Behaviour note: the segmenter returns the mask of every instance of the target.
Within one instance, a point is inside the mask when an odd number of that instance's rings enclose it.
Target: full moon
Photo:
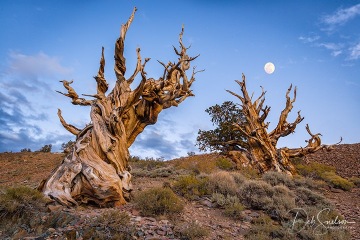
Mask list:
[[[275,65],[271,62],[269,62],[265,64],[264,69],[267,74],[272,74],[275,70]]]

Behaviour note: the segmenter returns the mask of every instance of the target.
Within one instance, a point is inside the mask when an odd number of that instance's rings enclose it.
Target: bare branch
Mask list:
[[[122,81],[126,71],[126,63],[125,65],[126,60],[123,54],[124,52],[124,43],[127,31],[129,28],[134,18],[135,12],[138,10],[135,6],[132,13],[127,22],[123,25],[121,27],[120,37],[117,40],[115,46],[115,57],[114,55],[115,63],[114,69],[117,79],[117,80]]]
[[[78,94],[75,91],[70,85],[70,84],[74,82],[72,81],[69,82],[65,80],[62,80],[63,86],[68,90],[68,93],[63,93],[59,91],[55,91],[57,92],[72,99],[72,104],[77,105],[88,106],[92,104],[92,101],[84,99],[85,98],[79,98]]]
[[[296,98],[296,86],[294,90],[294,96],[292,100],[289,96],[289,94],[292,88],[292,84],[291,84],[286,93],[286,105],[282,112],[281,113],[278,123],[275,129],[269,134],[271,138],[275,141],[276,141],[281,137],[285,136],[293,132],[296,127],[296,125],[302,121],[303,119],[300,115],[300,111],[298,112],[298,116],[296,120],[291,124],[288,123],[287,120],[288,115],[291,111],[293,107],[293,103],[295,102]]]
[[[102,53],[100,61],[100,65],[97,76],[94,77],[97,82],[97,94],[99,99],[103,98],[105,93],[108,89],[108,84],[105,79],[104,74],[105,61],[104,54],[104,47],[102,47]]]
[[[81,131],[81,130],[72,125],[66,123],[66,122],[62,116],[61,114],[61,110],[59,108],[57,114],[60,120],[60,121],[66,130],[67,130],[71,133],[75,135],[78,135]]]
[[[141,61],[140,48],[138,48],[136,49],[137,55],[137,63],[136,67],[132,76],[127,80],[129,85],[132,83],[137,75],[142,69]]]

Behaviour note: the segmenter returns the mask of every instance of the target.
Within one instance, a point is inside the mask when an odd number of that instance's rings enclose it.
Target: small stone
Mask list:
[[[208,207],[211,208],[213,207],[213,203],[211,201],[207,200],[202,200],[200,203],[203,205]]]
[[[59,205],[48,205],[48,211],[51,212],[61,211],[63,208],[63,206]]]
[[[151,217],[148,217],[144,219],[148,220],[152,222],[156,222],[156,219]]]
[[[170,224],[169,223],[169,221],[167,220],[163,220],[159,221],[159,224],[166,225]]]
[[[244,229],[249,229],[249,226],[247,225],[241,225],[241,228]]]
[[[336,193],[343,193],[344,191],[342,189],[332,188],[331,187],[330,191]]]
[[[137,231],[136,234],[137,236],[142,237],[146,234],[142,231]]]
[[[255,218],[257,218],[261,215],[260,214],[256,212],[253,212],[248,215]]]
[[[161,236],[165,236],[166,234],[166,232],[159,229],[156,231],[157,234]]]
[[[53,233],[57,230],[53,228],[50,228],[49,227],[48,232]]]
[[[250,210],[244,210],[243,212],[246,214],[251,214],[253,212]]]

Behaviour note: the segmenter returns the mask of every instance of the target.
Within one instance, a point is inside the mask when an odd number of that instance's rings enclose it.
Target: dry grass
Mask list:
[[[300,163],[295,165],[298,172],[304,176],[322,180],[326,182],[332,186],[333,187],[342,189],[348,191],[352,189],[355,185],[354,183],[336,174],[336,171],[334,167],[319,163],[315,162],[313,162],[307,165],[305,165]]]
[[[218,160],[220,159],[224,159],[224,157],[218,154],[202,154],[204,155],[200,155],[190,156],[186,158],[181,158],[170,161],[170,163],[174,165],[177,169],[180,169],[187,170],[196,174],[203,173],[209,174],[213,172],[217,171],[220,169],[219,164],[222,168],[223,167],[228,163],[225,164],[223,160]],[[218,162],[221,161],[221,163]]]

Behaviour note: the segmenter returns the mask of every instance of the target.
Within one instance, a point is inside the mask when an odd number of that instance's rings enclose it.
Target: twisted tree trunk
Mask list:
[[[275,129],[269,133],[267,131],[269,123],[264,123],[270,110],[268,106],[263,107],[265,100],[265,93],[263,89],[261,94],[254,102],[249,95],[246,88],[245,76],[242,74],[242,81],[236,81],[241,87],[242,96],[228,90],[229,93],[237,97],[242,102],[242,111],[246,119],[245,124],[240,125],[234,122],[234,130],[242,132],[245,135],[248,145],[247,149],[243,149],[236,151],[231,151],[228,153],[235,163],[239,166],[250,166],[257,169],[262,173],[270,170],[280,172],[285,172],[290,175],[295,174],[295,169],[290,160],[291,157],[301,157],[319,150],[324,149],[330,150],[331,146],[322,145],[320,138],[321,134],[312,134],[308,125],[306,125],[306,129],[312,138],[306,141],[308,143],[306,147],[294,149],[284,148],[277,149],[276,145],[280,137],[285,137],[294,132],[295,128],[304,118],[300,114],[300,110],[294,122],[290,123],[287,120],[288,115],[291,111],[296,98],[296,87],[293,92],[294,96],[292,100],[289,95],[292,89],[292,84],[286,92],[286,105],[281,114],[277,125]]]
[[[136,7],[127,22],[121,28],[121,33],[115,45],[115,64],[114,69],[117,80],[114,88],[109,94],[105,95],[108,89],[108,84],[104,77],[104,71],[105,61],[103,48],[98,74],[94,77],[97,83],[97,94],[84,96],[92,96],[94,100],[82,99],[70,85],[72,83],[65,80],[61,81],[68,93],[60,93],[71,98],[74,105],[91,106],[90,117],[92,122],[81,130],[67,123],[61,115],[62,111],[58,110],[58,115],[63,126],[70,132],[76,136],[76,142],[61,164],[53,171],[47,179],[43,180],[38,189],[47,196],[66,206],[72,206],[82,203],[103,206],[121,205],[126,203],[132,190],[130,168],[128,161],[129,157],[128,149],[146,126],[156,123],[158,115],[162,110],[179,104],[189,96],[194,96],[190,88],[195,79],[195,67],[189,80],[185,72],[190,68],[190,62],[197,58],[187,56],[187,49],[182,43],[183,27],[179,37],[180,49],[173,48],[178,57],[178,62],[165,64],[160,62],[164,67],[164,73],[162,77],[156,80],[152,78],[147,78],[144,69],[148,58],[142,61],[139,47],[137,51],[137,63],[136,68],[130,78],[125,79],[126,66],[123,54],[125,37],[135,15]],[[133,91],[130,86],[138,74],[142,75],[140,83]]]

